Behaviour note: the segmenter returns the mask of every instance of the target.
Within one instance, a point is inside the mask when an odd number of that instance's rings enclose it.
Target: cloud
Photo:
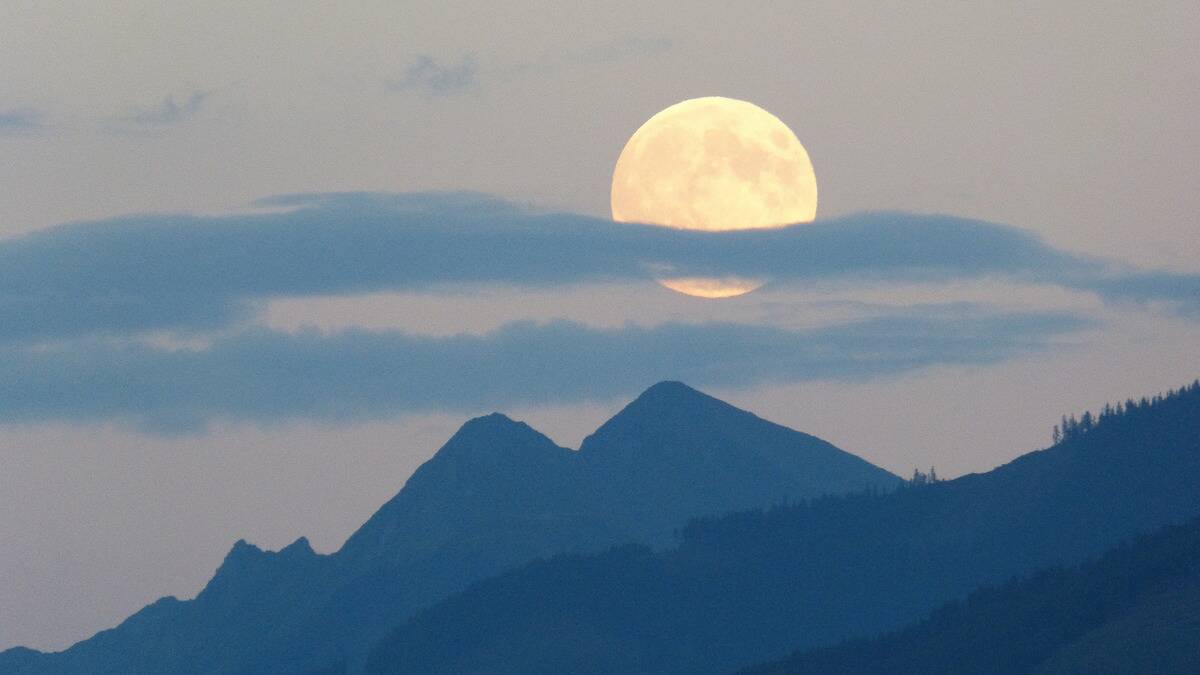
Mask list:
[[[199,91],[194,91],[179,103],[173,94],[166,96],[157,106],[136,109],[118,120],[122,124],[136,127],[147,128],[165,127],[182,123],[192,119],[200,113],[209,97],[211,92]]]
[[[455,65],[444,64],[430,56],[422,54],[417,56],[407,67],[400,77],[388,83],[390,89],[397,91],[420,90],[431,95],[443,96],[463,91],[476,85],[477,71],[477,63],[474,55],[463,56]]]
[[[577,402],[628,396],[660,379],[680,379],[698,386],[735,387],[815,380],[854,380],[906,372],[938,364],[986,364],[1053,347],[1058,336],[1088,326],[1082,318],[1060,313],[995,314],[959,307],[952,312],[922,310],[808,330],[726,323],[686,324],[600,329],[569,322],[511,323],[485,335],[426,337],[397,332],[281,333],[255,327],[219,338],[204,349],[163,349],[139,341],[86,339],[43,347],[0,347],[0,422],[117,420],[162,433],[198,430],[214,418],[266,422],[300,417],[333,420],[374,418],[427,410],[475,410],[527,404]]]
[[[477,87],[483,79],[504,81],[534,72],[550,72],[564,67],[606,64],[636,58],[657,56],[670,50],[673,44],[668,38],[657,37],[626,37],[598,43],[576,49],[546,52],[536,59],[505,64],[494,64],[490,67],[481,67],[475,54],[465,54],[455,63],[444,62],[426,54],[419,54],[408,64],[400,77],[387,82],[388,88],[394,91],[406,91],[419,90],[434,96],[443,96],[461,92]]]
[[[31,108],[14,108],[0,111],[0,137],[11,136],[22,136],[37,132],[45,129],[45,115],[42,111]]]
[[[1194,275],[1166,272],[1142,272],[1134,271],[1118,277],[1099,279],[1091,282],[1091,288],[1110,300],[1118,302],[1130,302],[1140,304],[1158,302],[1165,303],[1183,315],[1200,319],[1200,275]]]
[[[253,316],[258,302],[273,298],[499,284],[547,288],[576,284],[653,279],[664,275],[764,277],[779,285],[826,281],[859,284],[999,278],[1086,290],[1113,301],[1165,303],[1199,317],[1200,295],[1191,293],[1200,276],[1119,270],[1104,262],[1053,249],[1028,232],[1002,225],[953,217],[887,213],[864,214],[777,229],[717,233],[675,230],[568,214],[535,212],[491,197],[467,193],[293,195],[264,200],[261,205],[290,210],[215,217],[166,215],[129,217],[55,227],[0,242],[0,341],[33,341],[95,335],[120,335],[146,330],[197,330],[224,327]]]

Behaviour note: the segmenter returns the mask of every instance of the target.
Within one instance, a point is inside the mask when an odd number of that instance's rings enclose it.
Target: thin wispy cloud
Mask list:
[[[174,94],[168,94],[156,105],[136,108],[115,120],[115,130],[155,130],[182,124],[195,118],[201,113],[210,97],[211,93],[206,91],[194,91],[183,98],[177,99]]]
[[[631,36],[593,44],[576,49],[548,51],[531,60],[506,63],[481,64],[475,53],[462,55],[456,60],[442,60],[427,54],[419,54],[407,65],[399,76],[387,82],[388,88],[394,91],[419,91],[432,96],[445,96],[470,90],[485,85],[487,81],[503,81],[538,71],[547,72],[565,67],[594,65],[618,62],[631,59],[654,57],[669,51],[674,44],[665,37],[641,37]]]
[[[45,112],[32,108],[13,108],[5,110],[0,110],[0,137],[6,137],[26,136],[46,129],[45,121],[46,117]]]
[[[443,96],[465,91],[475,86],[478,72],[478,67],[475,55],[465,55],[454,63],[444,63],[429,55],[422,54],[417,56],[405,69],[401,75],[387,84],[394,91],[407,91],[416,90],[433,96]]]
[[[529,404],[582,402],[631,395],[657,380],[680,379],[699,386],[736,387],[821,380],[859,380],[907,372],[939,364],[988,364],[1055,347],[1059,337],[1090,325],[1083,318],[1061,313],[994,314],[960,309],[955,316],[914,312],[805,330],[727,323],[683,324],[602,329],[569,322],[513,323],[486,334],[432,337],[397,332],[283,333],[255,327],[216,339],[205,349],[163,349],[138,341],[86,339],[38,347],[0,346],[0,422],[115,420],[163,434],[199,430],[214,419],[267,422],[297,418],[348,420],[385,417],[428,410],[476,410]]]
[[[861,285],[995,278],[1088,291],[1112,302],[1162,303],[1187,315],[1200,317],[1199,275],[1137,271],[1054,249],[1030,233],[1012,227],[961,218],[893,213],[864,214],[770,230],[699,232],[623,223],[577,215],[533,212],[478,194],[398,194],[304,195],[267,200],[266,204],[292,206],[289,211],[228,216],[139,216],[63,226],[0,242],[0,341],[40,341],[92,335],[123,335],[146,330],[211,330],[252,318],[258,304],[272,298],[456,288],[500,284],[532,288],[651,280],[664,276],[754,276],[782,285],[821,282]]]

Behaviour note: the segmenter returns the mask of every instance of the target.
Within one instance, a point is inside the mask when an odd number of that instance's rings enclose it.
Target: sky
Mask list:
[[[319,551],[334,551],[466,418],[500,409],[570,448],[655,380],[680,379],[767,418],[816,435],[899,474],[934,465],[942,477],[986,470],[1046,444],[1058,416],[1179,386],[1200,375],[1199,123],[1200,9],[1195,3],[923,3],[525,3],[65,2],[43,7],[0,0],[0,402],[0,647],[64,648],[165,595],[194,596],[239,537],[274,550],[305,534]],[[772,231],[702,234],[610,222],[608,186],[623,143],[652,114],[680,100],[710,94],[753,101],[786,122],[809,150],[821,192],[817,222]],[[653,282],[661,266],[696,274],[752,274],[770,281],[752,294],[716,302],[676,294]]]

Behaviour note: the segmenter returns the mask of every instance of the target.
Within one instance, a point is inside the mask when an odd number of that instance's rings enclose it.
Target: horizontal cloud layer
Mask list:
[[[348,194],[281,197],[262,202],[274,212],[220,217],[142,216],[63,226],[0,242],[0,340],[38,340],[97,334],[121,334],[148,329],[200,329],[224,326],[250,315],[255,302],[266,298],[428,288],[435,285],[504,283],[535,287],[652,278],[663,275],[764,277],[779,283],[834,279],[856,282],[948,280],[994,276],[1091,290],[1109,299],[1182,303],[1196,315],[1200,276],[1131,272],[1051,248],[1031,234],[1012,227],[952,217],[886,213],[860,215],[777,229],[715,233],[682,231],[572,215],[533,212],[479,194],[434,194],[396,195]]]
[[[17,109],[0,110],[0,137],[11,135],[23,135],[43,130],[45,114],[41,111],[31,108],[15,108]]]
[[[424,410],[474,410],[550,402],[567,403],[629,395],[660,379],[679,379],[701,386],[732,387],[822,379],[849,380],[904,372],[933,365],[991,363],[1052,346],[1059,335],[1089,325],[1077,317],[1056,313],[988,314],[965,306],[877,318],[801,331],[739,324],[669,324],[651,328],[597,329],[570,322],[512,323],[487,334],[437,338],[395,332],[283,333],[256,328],[218,339],[202,350],[163,349],[135,341],[90,338],[50,345],[0,348],[0,422],[122,420],[150,430],[173,431],[199,428],[212,419],[264,421],[293,418],[344,419],[379,417]]]

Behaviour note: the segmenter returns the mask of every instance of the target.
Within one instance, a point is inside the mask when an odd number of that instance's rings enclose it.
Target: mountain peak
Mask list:
[[[497,412],[469,420],[427,461],[414,472],[401,491],[379,509],[344,545],[341,553],[348,559],[369,561],[405,559],[427,554],[443,544],[469,522],[493,515],[516,504],[523,508],[531,501],[551,501],[562,497],[565,474],[569,472],[573,453],[527,425]]]
[[[689,396],[701,397],[706,399],[712,398],[680,381],[672,380],[665,380],[652,385],[640,394],[635,400],[661,398],[667,398],[676,399]]]
[[[594,475],[604,478],[597,490],[609,491],[608,501],[630,505],[642,513],[639,525],[654,539],[664,541],[678,523],[695,514],[747,508],[825,492],[845,492],[871,485],[894,486],[900,479],[820,439],[773,423],[676,381],[664,381],[649,388],[582,442],[579,455]],[[688,486],[679,492],[692,495],[687,501],[678,496],[662,500],[662,483],[668,475],[674,484]]]
[[[682,415],[689,416],[707,410],[711,412],[716,409],[738,410],[732,406],[687,385],[681,382],[668,380],[656,383],[645,390],[613,418],[632,417],[640,418],[647,416],[661,417],[665,415],[677,416]]]
[[[500,430],[514,427],[519,428],[521,427],[530,428],[523,422],[516,421],[501,413],[497,412],[492,413],[470,419],[460,427],[460,433],[464,430],[470,429],[483,430]]]
[[[551,440],[525,423],[514,420],[500,413],[493,413],[470,419],[452,436],[436,454],[434,458],[471,457],[504,455],[513,452],[520,454],[559,449]]]
[[[225,562],[241,560],[254,557],[265,553],[262,549],[244,539],[238,539],[233,545],[230,550],[226,555]]]
[[[277,555],[284,556],[312,556],[316,555],[307,537],[302,536],[293,542],[279,551]]]
[[[651,386],[603,425],[585,441],[585,446],[591,438],[608,435],[623,430],[636,431],[639,435],[653,429],[661,430],[687,428],[695,429],[698,421],[705,425],[718,424],[718,417],[727,424],[737,420],[757,420],[762,423],[769,424],[753,415],[678,381],[663,381]]]

